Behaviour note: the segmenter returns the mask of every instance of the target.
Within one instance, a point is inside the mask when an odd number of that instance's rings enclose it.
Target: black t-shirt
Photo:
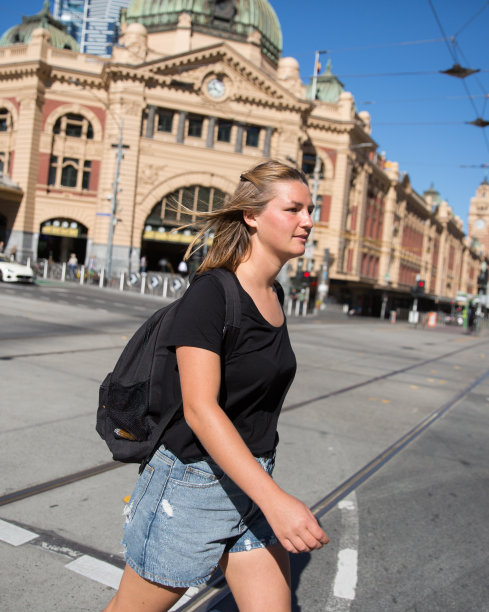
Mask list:
[[[168,346],[189,346],[207,349],[221,356],[222,375],[219,403],[233,423],[252,453],[257,456],[266,454],[274,449],[278,441],[277,422],[281,408],[296,371],[296,360],[291,346],[285,321],[281,327],[274,327],[264,319],[250,296],[240,285],[238,279],[234,277],[239,289],[241,308],[241,325],[231,354],[224,353],[223,332],[225,316],[225,294],[221,283],[216,277],[205,273],[194,280],[179,304],[175,324],[170,333]],[[181,461],[195,461],[208,454],[187,424],[180,409],[165,432],[162,441]]]

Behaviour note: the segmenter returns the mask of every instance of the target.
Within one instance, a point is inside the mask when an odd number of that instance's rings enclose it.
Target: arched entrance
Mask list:
[[[66,262],[69,258],[72,252],[76,254],[79,262],[85,262],[88,230],[85,226],[69,218],[57,218],[48,220],[42,223],[40,227],[40,231],[37,255],[38,259],[50,259],[54,262]]]
[[[185,252],[196,233],[195,228],[176,229],[189,223],[195,223],[198,218],[198,213],[210,211],[221,207],[226,195],[221,191],[213,187],[205,187],[197,185],[187,187],[183,187],[165,196],[153,208],[145,222],[141,243],[141,255],[147,258],[147,271],[167,271],[176,272]],[[196,268],[201,260],[202,256],[199,252],[190,264],[189,272]],[[167,266],[165,270],[165,260]]]

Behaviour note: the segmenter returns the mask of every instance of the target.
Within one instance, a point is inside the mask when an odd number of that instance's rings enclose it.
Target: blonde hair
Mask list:
[[[224,204],[221,208],[199,215],[203,220],[202,227],[186,251],[184,258],[186,260],[202,246],[209,233],[213,231],[213,241],[203,261],[196,272],[200,273],[213,268],[224,267],[234,272],[238,266],[248,255],[250,247],[250,233],[249,228],[244,219],[243,212],[259,214],[275,195],[274,188],[276,183],[287,181],[298,181],[308,186],[307,179],[303,172],[276,160],[270,160],[259,164],[240,175],[240,181],[233,194]]]

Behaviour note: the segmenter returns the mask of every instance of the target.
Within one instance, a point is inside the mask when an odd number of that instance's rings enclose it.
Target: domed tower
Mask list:
[[[267,0],[131,0],[127,9],[121,11],[121,27],[137,22],[145,26],[152,39],[151,48],[156,48],[166,55],[176,52],[186,51],[216,43],[215,39],[225,40],[235,47],[250,43],[258,47],[262,56],[276,68],[282,49],[282,34],[280,24],[274,10]],[[175,33],[178,29],[187,31],[187,49],[175,48],[176,37]],[[161,36],[151,36],[159,32]],[[182,35],[178,40],[184,40]]]
[[[329,59],[324,73],[320,74],[316,77],[315,99],[324,102],[337,103],[341,95],[345,90],[343,83],[332,73],[332,61]],[[311,81],[306,90],[306,98],[311,99],[313,95],[313,77],[311,77]]]
[[[20,25],[14,26],[5,32],[0,39],[0,47],[18,44],[28,44],[32,37],[34,31],[40,27],[48,31],[51,37],[50,44],[54,47],[61,49],[67,49],[78,52],[79,48],[78,44],[74,38],[67,34],[65,28],[59,21],[55,20],[49,10],[49,1],[45,0],[43,8],[40,12],[33,16],[23,17]]]
[[[476,243],[483,249],[485,254],[489,255],[489,183],[486,176],[477,189],[475,197],[471,198],[468,220],[468,235],[474,245]]]

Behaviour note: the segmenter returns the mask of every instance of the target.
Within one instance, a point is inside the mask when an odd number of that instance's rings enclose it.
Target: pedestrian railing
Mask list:
[[[123,272],[117,276],[113,276],[110,280],[106,278],[103,270],[99,272],[82,265],[73,270],[68,267],[66,263],[51,263],[47,260],[42,260],[32,266],[37,278],[56,281],[116,289],[122,292],[128,292],[174,299],[181,297],[188,286],[188,279],[178,274],[154,272],[141,273],[135,272]]]

